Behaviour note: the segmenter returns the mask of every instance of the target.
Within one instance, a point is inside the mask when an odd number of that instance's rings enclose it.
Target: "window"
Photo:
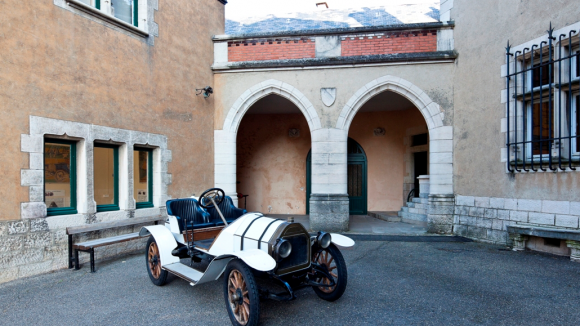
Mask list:
[[[511,49],[508,45],[507,60],[512,63],[507,67],[516,71],[510,71],[507,77],[507,136],[506,140],[508,171],[513,172],[577,170],[580,165],[580,142],[576,139],[580,131],[578,121],[580,117],[579,109],[580,97],[578,93],[580,72],[580,54],[578,34],[572,35],[573,33],[557,35],[550,28],[548,37],[535,45]]]
[[[151,149],[134,149],[134,197],[136,201],[136,208],[146,208],[153,207],[153,168],[153,160],[152,156],[153,152]]]
[[[427,145],[428,143],[428,133],[423,133],[425,134],[413,135],[412,138],[412,142],[411,140],[412,145],[410,146],[414,147],[416,146]]]
[[[100,0],[78,0],[81,2],[96,8],[99,9],[101,9],[100,2]]]
[[[73,214],[77,214],[76,197],[76,143],[71,141],[58,140],[54,139],[45,139],[44,146],[44,201],[47,207],[47,216]]]
[[[137,27],[138,25],[138,0],[111,0],[111,14],[115,17],[130,24],[132,24]]]
[[[94,196],[97,206],[97,212],[119,210],[119,196],[118,159],[118,147],[116,146],[95,143],[94,148],[93,163],[94,161]]]

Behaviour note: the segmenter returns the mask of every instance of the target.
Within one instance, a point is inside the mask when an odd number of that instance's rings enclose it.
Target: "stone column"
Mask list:
[[[527,235],[515,234],[510,234],[509,236],[512,241],[513,241],[513,245],[512,250],[515,251],[522,251],[526,249],[526,242],[527,242],[529,238]]]
[[[330,129],[319,129],[312,132],[312,164],[311,168],[312,174],[312,193],[310,199],[310,226],[313,231],[323,230],[334,232],[348,231],[349,213],[349,203],[347,191],[347,137],[346,132],[340,129],[328,128]]]
[[[566,240],[567,248],[568,246],[571,250],[571,255],[570,257],[571,261],[576,262],[580,262],[580,241],[578,241],[568,240],[567,242]]]
[[[429,175],[421,175],[416,178],[420,181],[419,182],[420,193],[419,196],[421,198],[428,198],[428,197],[430,193],[430,186]]]
[[[453,225],[453,216],[454,212],[455,198],[453,194],[441,195],[432,194],[428,196],[429,200],[429,206],[427,218],[428,228],[428,232],[432,233],[447,234],[452,233]]]

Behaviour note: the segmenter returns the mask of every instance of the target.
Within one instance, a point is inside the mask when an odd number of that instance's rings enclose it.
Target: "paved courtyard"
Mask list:
[[[298,300],[284,303],[269,301],[262,301],[261,321],[263,325],[371,325],[382,324],[405,325],[577,325],[580,318],[580,264],[572,263],[566,258],[526,252],[511,252],[502,247],[472,242],[439,242],[431,242],[428,237],[380,236],[397,241],[358,241],[354,249],[343,251],[348,265],[349,283],[344,296],[336,302],[330,303],[320,300],[309,288],[298,293]],[[174,278],[165,287],[155,287],[148,279],[142,253],[97,263],[97,272],[92,275],[86,265],[79,271],[66,270],[0,285],[1,325],[61,325],[68,324],[91,325],[228,325],[229,321],[224,305],[221,280],[192,288],[184,281]]]

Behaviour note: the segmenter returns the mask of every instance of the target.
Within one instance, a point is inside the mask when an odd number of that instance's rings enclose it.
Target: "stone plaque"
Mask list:
[[[336,97],[336,88],[321,88],[321,98],[323,103],[328,107],[329,107],[334,104]]]

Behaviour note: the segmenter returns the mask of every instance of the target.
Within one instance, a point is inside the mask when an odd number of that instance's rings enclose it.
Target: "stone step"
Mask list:
[[[416,207],[415,206],[415,203],[413,202],[407,202],[407,207],[412,208]]]
[[[409,220],[421,222],[426,222],[427,220],[427,215],[425,214],[418,214],[406,212],[404,212],[401,214],[401,218],[404,220],[402,221]]]
[[[397,212],[397,215],[393,215],[396,213],[394,212],[370,212],[370,210],[367,214],[372,217],[386,221],[391,222],[399,222],[401,221],[401,217],[399,215],[400,212]]]
[[[412,202],[417,203],[422,203],[422,199],[417,197],[413,197],[415,198],[412,198]]]

